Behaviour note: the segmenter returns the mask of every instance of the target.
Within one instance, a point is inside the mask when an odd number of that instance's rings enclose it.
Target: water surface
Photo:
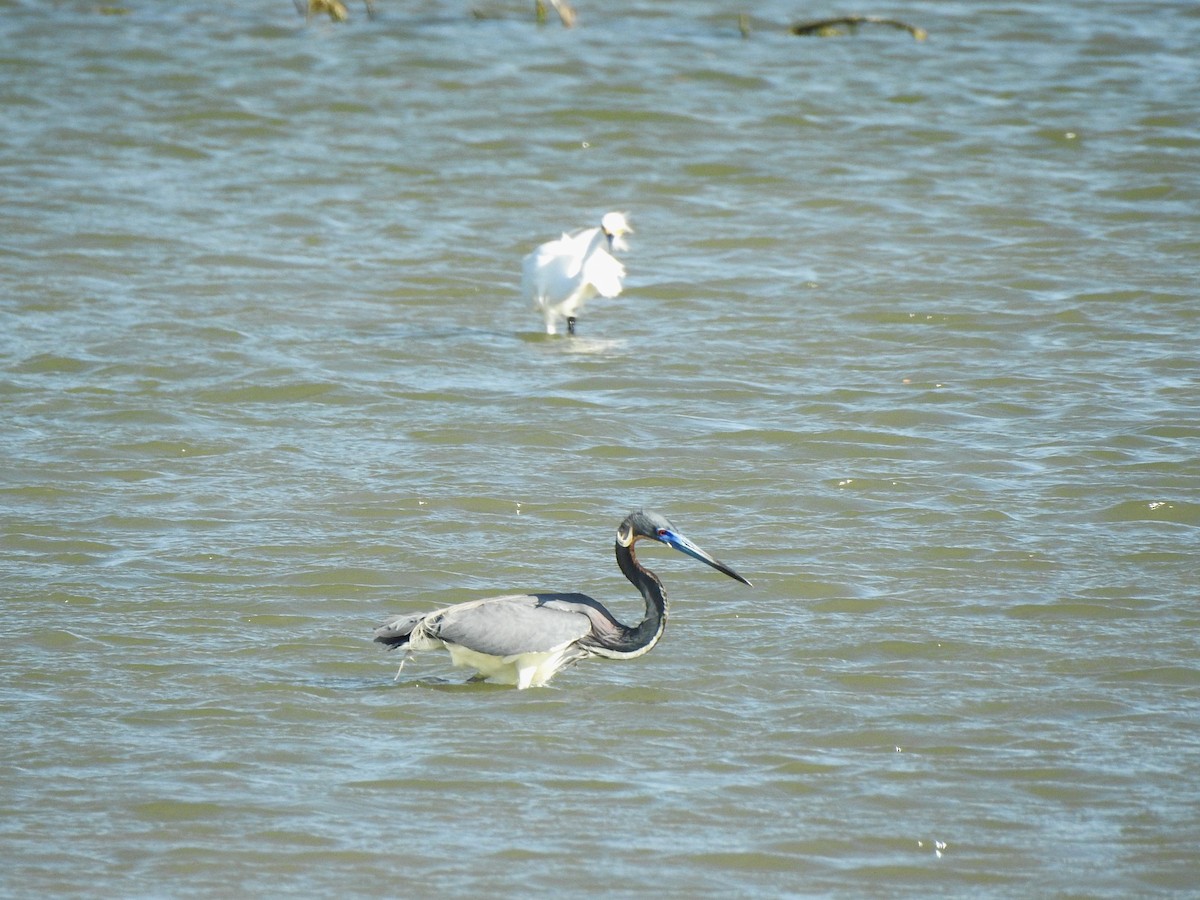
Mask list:
[[[481,20],[458,2],[380,2],[378,18],[304,24],[288,4],[12,2],[0,18],[0,223],[0,587],[7,623],[0,641],[0,845],[4,896],[653,895],[1155,896],[1189,892],[1198,881],[1200,760],[1195,559],[1200,548],[1200,313],[1200,105],[1196,90],[1200,14],[1188,3],[913,3],[901,15],[930,32],[925,43],[885,28],[835,40],[791,37],[783,26],[824,9],[757,3],[744,39],[733,7],[699,1],[584,3],[576,30],[533,26],[524,3],[488,2]],[[677,555],[646,550],[674,602],[668,635],[652,654],[631,663],[586,662],[536,691],[468,685],[437,656],[399,664],[369,638],[384,617],[512,590],[586,590],[633,619],[640,603],[611,560],[612,530],[631,507],[665,511],[687,535],[756,582],[751,591]],[[635,228],[625,295],[587,307],[577,340],[548,338],[517,290],[521,255],[563,229],[593,224],[606,209],[628,210]]]

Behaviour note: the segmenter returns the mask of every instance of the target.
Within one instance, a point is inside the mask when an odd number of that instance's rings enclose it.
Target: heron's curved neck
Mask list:
[[[657,576],[639,563],[631,546],[627,547],[618,542],[615,547],[615,554],[619,567],[628,579],[641,593],[645,602],[645,615],[641,622],[634,626],[622,626],[619,632],[606,638],[602,645],[594,648],[597,655],[619,658],[630,658],[642,655],[652,649],[661,637],[665,629],[667,614],[667,602],[665,592]]]

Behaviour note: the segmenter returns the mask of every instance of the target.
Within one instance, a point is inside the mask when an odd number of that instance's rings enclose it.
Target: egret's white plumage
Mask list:
[[[628,250],[623,236],[632,232],[624,214],[610,211],[602,218],[601,225],[559,238],[541,245],[523,260],[522,291],[542,314],[547,334],[555,334],[561,322],[566,321],[568,333],[574,333],[575,319],[586,301],[597,294],[609,298],[618,296],[622,291],[625,267],[611,252]]]

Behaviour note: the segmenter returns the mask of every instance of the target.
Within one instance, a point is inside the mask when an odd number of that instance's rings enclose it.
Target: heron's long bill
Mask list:
[[[666,544],[710,566],[728,576],[748,586],[752,586],[751,582],[740,575],[730,567],[711,556],[685,537],[673,531],[664,530],[659,532],[657,539]]]

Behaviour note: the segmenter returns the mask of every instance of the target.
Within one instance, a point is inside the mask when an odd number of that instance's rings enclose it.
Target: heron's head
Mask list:
[[[602,230],[609,240],[610,245],[614,250],[623,251],[628,250],[628,245],[623,239],[624,235],[633,233],[633,229],[629,224],[625,214],[620,212],[609,212],[603,216],[601,223]]]
[[[642,538],[648,538],[667,545],[708,565],[732,578],[751,587],[751,583],[728,566],[708,554],[679,532],[671,522],[663,515],[645,510],[639,510],[630,513],[617,529],[617,544],[630,549],[636,541]]]

